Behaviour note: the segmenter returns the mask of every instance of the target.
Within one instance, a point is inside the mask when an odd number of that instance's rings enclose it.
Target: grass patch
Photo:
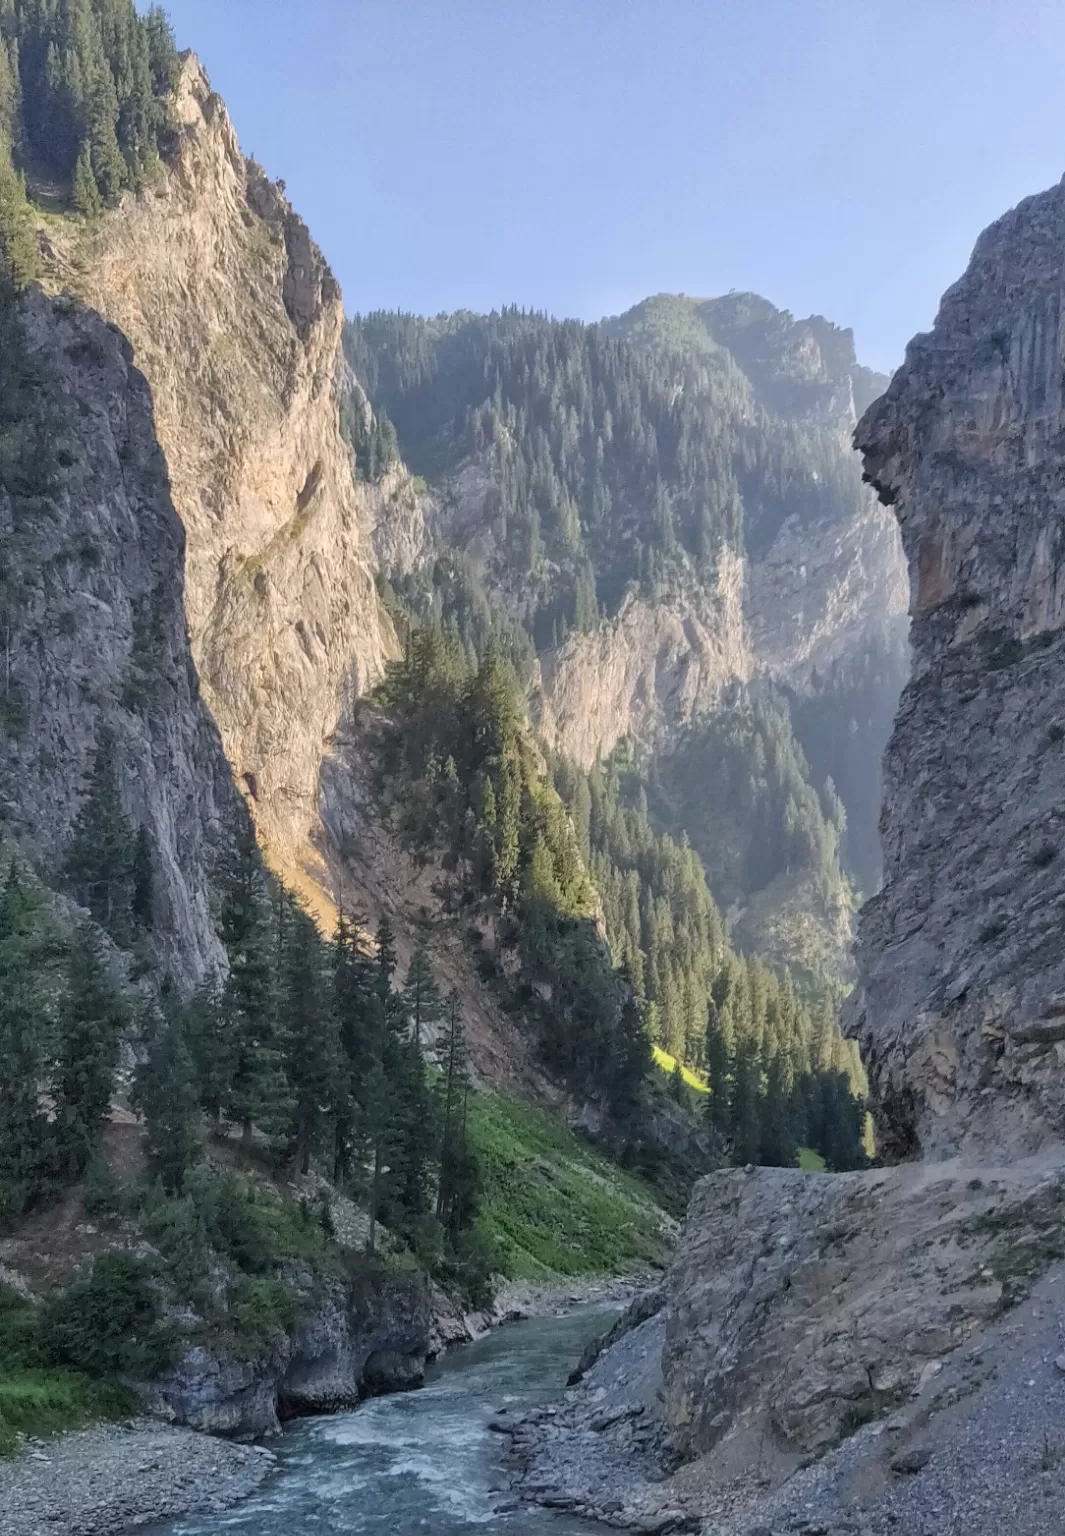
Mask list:
[[[507,1095],[477,1093],[470,1103],[470,1135],[485,1181],[481,1221],[501,1252],[505,1272],[512,1278],[537,1278],[552,1274],[575,1275],[619,1272],[638,1259],[660,1264],[668,1256],[661,1211],[647,1185],[624,1171],[537,1107]]]
[[[58,1370],[26,1370],[0,1375],[0,1455],[10,1455],[18,1449],[18,1435],[40,1437],[80,1428],[99,1420],[116,1420],[128,1417],[137,1410],[136,1400],[127,1390],[111,1383],[96,1381],[78,1373]]]
[[[808,1172],[823,1172],[827,1169],[824,1158],[812,1148],[800,1147],[797,1153],[797,1165],[800,1170]]]
[[[676,1059],[671,1055],[658,1046],[653,1046],[652,1052],[655,1065],[668,1075],[672,1077],[676,1068]],[[706,1079],[685,1066],[681,1066],[681,1073],[684,1082],[688,1087],[701,1094],[707,1094],[709,1089]]]

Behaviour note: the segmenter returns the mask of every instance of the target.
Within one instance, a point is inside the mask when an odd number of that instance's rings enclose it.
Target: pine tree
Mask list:
[[[71,841],[66,860],[66,875],[80,904],[86,907],[95,921],[120,944],[128,943],[132,935],[132,885],[135,842],[132,827],[122,807],[117,785],[115,737],[105,729],[100,734],[87,787],[87,793],[74,824]]]
[[[168,1195],[181,1196],[187,1174],[202,1152],[197,1132],[198,1106],[192,1060],[186,1043],[184,1011],[172,989],[165,985],[159,1008],[149,1010],[147,1025],[147,1055],[136,1076],[134,1099],[147,1120],[144,1141],[146,1165],[150,1176],[158,1180]]]
[[[24,178],[12,165],[10,141],[0,132],[0,297],[21,291],[38,276],[40,256],[32,214],[27,201]],[[0,45],[0,57],[4,51]]]
[[[423,1047],[427,1037],[443,1017],[444,1005],[435,981],[427,952],[420,946],[411,957],[404,988],[403,1001],[410,1019],[414,1039],[420,1051]]]
[[[221,1119],[232,1071],[231,1042],[226,1033],[222,988],[216,981],[207,981],[188,1001],[184,1014],[184,1040],[193,1067],[193,1079],[200,1106],[216,1124]]]
[[[286,894],[288,917],[283,947],[282,988],[287,1078],[294,1098],[293,1133],[299,1171],[305,1175],[309,1172],[312,1153],[325,1145],[328,1118],[337,1064],[335,1015],[330,1005],[325,967],[326,952],[314,921]]]
[[[103,203],[93,167],[91,151],[88,142],[84,142],[79,152],[73,176],[72,196],[73,204],[77,212],[87,219],[95,218],[102,210]]]
[[[750,1038],[743,1038],[737,1045],[733,1068],[733,1078],[730,1108],[729,1137],[735,1163],[743,1165],[757,1161],[760,1148],[760,1091],[758,1063]]]
[[[447,1231],[453,1230],[464,1200],[463,1181],[465,1173],[467,1116],[469,1085],[466,1037],[457,994],[452,994],[448,999],[444,1030],[438,1045],[437,1057],[441,1072],[442,1128],[436,1215]]]
[[[98,1148],[109,1112],[121,1037],[127,1021],[126,1010],[106,967],[99,940],[92,924],[84,923],[71,940],[66,978],[66,990],[59,1012],[56,1057],[52,1083],[58,1165],[61,1176],[68,1180],[80,1177]]]
[[[47,1048],[54,1023],[57,994],[54,971],[58,942],[43,904],[26,889],[12,864],[0,894],[0,1222],[18,1215],[45,1191],[53,1170],[52,1130],[42,1097],[48,1071]]]
[[[333,1181],[339,1185],[348,1182],[366,1149],[365,1088],[372,1066],[371,1024],[376,1002],[372,989],[370,960],[357,940],[358,923],[351,920],[341,910],[332,947],[332,1007],[338,1054],[337,1068],[331,1098],[331,1116],[334,1128]]]
[[[244,1144],[250,1145],[255,1124],[271,1135],[284,1129],[291,1106],[283,1073],[279,1043],[269,915],[261,863],[250,816],[241,808],[225,874],[219,927],[229,960],[229,973],[222,995],[223,1026],[227,1037],[229,1071],[223,1107],[241,1125]]]
[[[642,1101],[641,1091],[650,1063],[650,1044],[644,1020],[630,975],[623,971],[619,980],[624,999],[615,1034],[610,1046],[607,1062],[607,1094],[611,1112],[615,1119],[631,1131],[635,1129]]]
[[[759,1161],[767,1166],[794,1167],[798,1145],[794,1132],[791,1090],[787,1080],[784,1053],[776,1053],[771,1057],[766,1073],[765,1092],[760,1115],[760,1140]]]

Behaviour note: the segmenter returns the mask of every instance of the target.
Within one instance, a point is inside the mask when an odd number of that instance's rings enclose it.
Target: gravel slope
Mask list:
[[[274,1461],[273,1453],[260,1447],[236,1445],[190,1431],[140,1420],[128,1426],[100,1426],[45,1442],[34,1442],[20,1457],[0,1462],[0,1531],[5,1536],[114,1536],[140,1525],[179,1514],[227,1508],[249,1494],[270,1471]]]

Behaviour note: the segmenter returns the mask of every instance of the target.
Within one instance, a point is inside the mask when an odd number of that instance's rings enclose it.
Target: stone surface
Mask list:
[[[119,1427],[101,1426],[48,1443],[46,1451],[27,1450],[22,1456],[0,1462],[0,1527],[7,1536],[110,1536],[166,1517],[221,1511],[245,1497],[270,1473],[274,1457],[262,1448],[227,1445],[192,1432],[146,1423]]]
[[[387,512],[392,484],[371,491],[354,480],[350,455],[340,433],[336,392],[343,310],[339,288],[302,221],[257,165],[242,155],[229,117],[194,55],[184,60],[178,91],[179,138],[175,152],[157,181],[90,226],[51,221],[46,231],[51,282],[83,298],[126,332],[153,393],[158,431],[187,540],[186,605],[195,661],[238,785],[249,799],[269,861],[314,900],[305,872],[319,872],[311,837],[317,827],[318,773],[346,701],[378,680],[397,641],[374,591],[371,529]]]
[[[309,1296],[304,1316],[290,1335],[279,1335],[273,1348],[260,1358],[234,1358],[202,1344],[188,1350],[174,1369],[141,1390],[147,1408],[170,1422],[229,1437],[248,1439],[278,1433],[281,1419],[354,1407],[364,1397],[420,1385],[434,1342],[431,1300],[427,1281],[416,1275],[402,1276],[382,1270],[355,1278],[349,1285],[319,1286]]]
[[[915,338],[887,393],[865,414],[855,434],[869,478],[898,518],[910,571],[913,669],[886,758],[882,831],[886,884],[862,915],[858,953],[860,980],[851,1017],[871,1074],[881,1136],[887,1152],[943,1155],[956,1148],[1031,1150],[1065,1132],[1065,1078],[1058,1024],[1044,1024],[1065,981],[1065,952],[1059,940],[1065,891],[1065,649],[1065,544],[1062,532],[1065,395],[1061,365],[1065,186],[1024,201],[980,236],[966,275],[945,295],[932,333]]]
[[[49,411],[61,465],[46,507],[34,517],[31,554],[15,560],[22,577],[9,579],[4,632],[3,697],[20,701],[24,718],[18,723],[7,710],[0,742],[0,829],[18,842],[50,877],[61,869],[98,740],[105,730],[114,736],[116,774],[123,805],[134,824],[148,827],[153,848],[154,928],[157,943],[170,969],[191,986],[225,965],[210,913],[208,878],[236,801],[230,773],[216,726],[201,699],[184,613],[183,563],[184,533],[170,495],[147,383],[134,364],[131,347],[101,316],[37,293],[28,294],[21,303],[27,343],[42,377],[41,409]],[[0,535],[18,550],[10,503],[0,496]]]

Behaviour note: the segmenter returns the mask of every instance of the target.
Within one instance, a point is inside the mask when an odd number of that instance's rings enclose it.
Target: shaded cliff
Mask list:
[[[161,959],[190,986],[225,967],[211,912],[209,880],[238,800],[216,726],[200,698],[183,605],[184,530],[174,508],[155,428],[150,392],[125,339],[93,311],[35,293],[4,304],[1,530],[3,545],[3,666],[0,753],[0,801],[4,830],[18,841],[50,884],[60,885],[71,834],[96,749],[106,733],[113,738],[116,783],[128,818],[146,831],[151,855],[152,931]]]
[[[335,390],[342,320],[341,292],[302,221],[255,163],[244,158],[225,109],[193,55],[184,58],[176,91],[176,143],[156,181],[89,225],[49,221],[43,235],[51,282],[82,297],[124,330],[152,390],[160,439],[186,535],[186,603],[193,654],[237,782],[249,797],[269,859],[293,881],[316,862],[309,844],[317,819],[318,769],[347,697],[376,682],[395,647],[394,633],[374,591],[369,533],[375,518],[370,493],[355,484],[349,451],[341,436]]]
[[[882,828],[886,886],[863,913],[858,955],[861,984],[853,1024],[870,1069],[886,1151],[940,1155],[960,1147],[1031,1148],[1062,1134],[1065,1122],[1059,1058],[1065,1033],[1065,957],[1061,945],[1065,695],[1061,682],[1065,563],[1060,516],[1064,401],[1060,360],[1065,189],[1058,187],[1022,203],[980,237],[966,275],[945,295],[932,332],[915,338],[887,394],[861,419],[856,436],[868,476],[898,519],[910,568],[913,668],[888,751]]]

